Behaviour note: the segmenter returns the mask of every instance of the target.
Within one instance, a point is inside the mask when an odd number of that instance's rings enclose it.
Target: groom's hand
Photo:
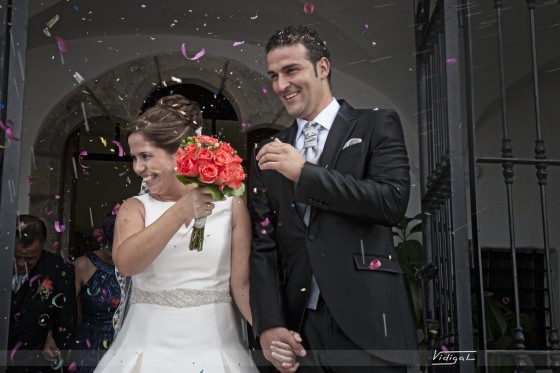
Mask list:
[[[283,142],[276,138],[275,140],[263,146],[257,154],[256,159],[261,170],[275,170],[290,180],[296,182],[298,182],[303,167],[305,163],[305,159],[299,151],[291,145]]]
[[[301,343],[301,337],[296,333],[282,327],[277,327],[268,329],[261,333],[259,337],[260,342],[265,358],[274,365],[276,369],[283,373],[293,373],[298,369],[299,365],[295,360],[295,355],[304,356],[307,354]]]

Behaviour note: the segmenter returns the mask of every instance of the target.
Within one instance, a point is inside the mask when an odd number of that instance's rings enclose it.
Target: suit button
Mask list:
[[[315,234],[311,233],[308,234],[308,239],[311,241],[315,240],[316,236]]]

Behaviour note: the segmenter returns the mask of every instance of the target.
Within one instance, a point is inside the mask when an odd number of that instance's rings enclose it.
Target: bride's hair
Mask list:
[[[188,137],[194,135],[195,130],[202,126],[203,119],[199,104],[196,102],[188,99],[181,95],[176,94],[161,98],[156,105],[150,108],[140,115],[127,125],[126,130],[126,140],[131,133],[139,132],[156,145],[171,154],[176,152],[181,142]]]

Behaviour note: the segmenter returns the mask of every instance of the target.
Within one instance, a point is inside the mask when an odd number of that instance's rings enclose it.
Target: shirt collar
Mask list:
[[[331,127],[335,119],[340,107],[340,105],[337,100],[333,96],[333,99],[328,106],[323,109],[313,120],[314,121],[320,123],[323,128],[330,130]],[[296,134],[296,140],[300,136],[303,126],[309,121],[301,118],[297,118],[298,130]]]

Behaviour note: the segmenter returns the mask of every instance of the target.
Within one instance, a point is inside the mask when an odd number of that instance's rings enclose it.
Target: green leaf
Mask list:
[[[176,175],[177,179],[182,183],[186,185],[193,183],[200,185],[197,178],[184,176],[185,175]]]
[[[211,184],[206,184],[204,185],[211,195],[214,200],[218,201],[222,199],[223,199],[224,195],[217,185]]]
[[[417,224],[410,229],[409,234],[418,233],[418,232],[422,232],[422,222],[421,222]]]
[[[230,188],[224,188],[224,192],[223,190],[224,195],[232,197],[233,196],[242,196],[245,192],[245,185],[246,184],[242,183],[240,188],[236,189]]]

